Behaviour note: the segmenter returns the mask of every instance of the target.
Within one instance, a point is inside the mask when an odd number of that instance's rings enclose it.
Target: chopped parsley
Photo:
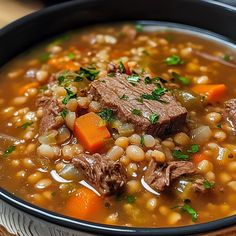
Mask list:
[[[62,101],[62,102],[65,106],[69,101],[70,99],[75,98],[76,98],[76,94],[73,93],[69,88],[65,88],[67,92],[67,94],[63,100]]]
[[[11,146],[10,146],[4,151],[3,156],[6,157],[13,152],[16,148],[17,147],[13,145]]]
[[[44,52],[46,53],[41,54],[39,58],[39,61],[42,63],[44,63],[48,61],[50,57],[50,53]]]
[[[193,144],[189,150],[186,151],[189,153],[195,153],[199,152],[200,148],[199,149],[199,145],[195,144]]]
[[[60,116],[61,114],[62,118],[65,118],[67,116],[68,112],[68,110],[67,109],[63,109],[60,113]]]
[[[173,152],[172,153],[175,158],[182,160],[188,160],[189,159],[189,155],[185,154],[180,150],[173,150]]]
[[[222,128],[222,124],[218,123],[220,124],[217,124],[217,128],[221,128],[220,129]]]
[[[210,182],[207,180],[206,179],[203,183],[203,185],[205,189],[209,189],[214,188],[215,184],[216,183]]]
[[[44,86],[39,87],[38,91],[41,92],[43,92],[48,89],[48,86],[46,85],[42,85]]]
[[[153,113],[149,116],[149,120],[151,124],[156,124],[159,118],[159,115],[155,113]]]
[[[124,65],[122,61],[119,61],[119,69],[121,72],[122,73],[126,73],[126,70]]]
[[[143,115],[142,114],[141,110],[137,109],[133,109],[132,112],[132,114],[139,116]]]
[[[144,81],[146,85],[147,84],[151,84],[152,83],[152,79],[149,77],[145,77]]]
[[[181,211],[188,213],[191,217],[193,222],[195,222],[197,220],[198,216],[197,212],[187,203],[184,203],[184,205],[180,207]]]
[[[60,85],[64,86],[68,86],[70,83],[74,81],[75,82],[79,82],[83,80],[83,76],[82,78],[78,72],[70,71],[65,71],[61,73],[60,73],[57,79],[59,84]]]
[[[138,33],[142,32],[143,30],[143,26],[139,24],[135,25],[135,28]]]
[[[165,103],[167,102],[163,100],[161,100],[161,96],[165,94],[167,91],[167,89],[163,87],[160,86],[153,91],[152,92],[151,94],[142,94],[141,97],[143,99],[152,100],[154,100]]]
[[[33,122],[26,122],[20,126],[16,127],[19,128],[26,129],[27,127],[33,124]]]
[[[127,202],[131,204],[135,202],[135,197],[133,195],[129,195],[128,197],[127,195]]]
[[[180,65],[184,63],[180,57],[176,55],[172,55],[172,56],[166,58],[164,61],[167,65]]]
[[[120,99],[124,100],[128,100],[129,97],[127,95],[123,94],[123,95],[119,97]]]
[[[90,81],[94,81],[99,73],[99,71],[94,68],[88,68],[80,67],[80,70],[77,72],[78,74],[81,78],[85,78]]]
[[[114,114],[112,110],[107,108],[103,108],[98,114],[102,119],[109,122],[113,120],[114,118]]]
[[[173,78],[181,83],[185,86],[188,86],[190,84],[190,80],[188,78],[181,76],[177,73],[176,72],[172,72],[172,74]]]
[[[136,99],[139,103],[143,104],[144,100],[143,102],[143,98],[136,98]]]
[[[67,55],[69,59],[74,60],[75,58],[75,54],[71,52]]]
[[[223,60],[228,62],[232,60],[232,57],[229,55],[225,54],[223,57]]]
[[[134,74],[131,75],[127,77],[128,82],[135,86],[137,82],[141,81],[140,80],[140,77],[138,75]]]
[[[140,142],[141,146],[144,146],[144,137],[145,136],[141,135],[141,139]]]

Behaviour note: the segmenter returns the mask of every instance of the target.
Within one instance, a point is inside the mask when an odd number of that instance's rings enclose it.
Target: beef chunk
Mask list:
[[[123,167],[119,161],[113,161],[104,156],[97,153],[92,155],[85,154],[81,154],[76,158],[73,159],[73,163],[77,168],[81,170],[84,175],[96,189],[100,194],[105,195],[110,195],[118,193],[123,190],[125,186],[127,181],[127,177],[125,171]]]
[[[170,185],[171,181],[183,175],[187,174],[191,174],[195,172],[195,170],[194,166],[192,162],[184,161],[174,161],[168,162],[160,166],[158,163],[153,160],[151,160],[145,173],[144,180],[145,178],[146,183],[159,192],[164,190],[166,187]]]
[[[227,100],[224,104],[225,110],[225,117],[227,120],[236,131],[236,99],[229,99],[231,100]]]
[[[124,74],[116,73],[115,77],[101,78],[91,83],[90,92],[95,100],[99,101],[102,106],[113,110],[121,121],[131,123],[133,124],[138,132],[143,132],[151,134],[155,136],[161,136],[169,134],[181,129],[186,120],[187,110],[181,106],[171,94],[170,92],[165,93],[161,98],[165,102],[161,102],[156,100],[150,100],[144,99],[141,103],[139,99],[142,94],[151,94],[158,87],[154,84],[145,84],[144,78],[140,78],[140,80],[134,87],[127,79],[128,75]],[[150,116],[154,113],[160,115],[157,123],[152,124],[150,121]],[[134,109],[140,110],[142,114],[140,116],[132,113]],[[125,95],[127,99],[122,99],[120,98]]]
[[[195,192],[204,193],[208,190],[204,187],[204,183],[205,179],[203,178],[199,178],[197,179],[196,179],[193,183],[192,187]]]
[[[41,97],[39,97],[36,103],[37,106],[43,108],[43,116],[40,123],[39,130],[39,134],[42,134],[52,129],[57,128],[61,125],[61,123],[60,119],[58,119],[59,114],[62,109],[59,104],[57,100],[54,98],[43,96]]]

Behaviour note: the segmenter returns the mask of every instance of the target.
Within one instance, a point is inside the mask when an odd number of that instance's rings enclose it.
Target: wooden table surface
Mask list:
[[[38,10],[43,7],[42,6],[42,5],[39,1],[35,0],[0,0],[0,28],[1,28],[11,22],[23,16]]]

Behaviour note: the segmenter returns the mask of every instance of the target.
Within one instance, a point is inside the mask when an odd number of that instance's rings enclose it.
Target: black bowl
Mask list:
[[[13,57],[27,49],[33,45],[57,34],[73,29],[97,23],[104,23],[122,21],[134,21],[138,20],[161,21],[179,23],[200,28],[206,30],[219,34],[226,41],[231,41],[231,43],[236,41],[236,8],[228,5],[209,0],[121,0],[117,1],[107,0],[78,0],[56,5],[25,17],[15,22],[0,30],[0,67]],[[0,195],[0,225],[3,225],[11,233],[22,236],[35,236],[66,235],[70,236],[85,235],[164,235],[190,235],[204,233],[230,227],[236,225],[236,216],[229,217],[211,222],[182,227],[168,228],[138,228],[118,227],[99,224],[74,219],[67,217],[45,210],[23,201],[1,188]]]

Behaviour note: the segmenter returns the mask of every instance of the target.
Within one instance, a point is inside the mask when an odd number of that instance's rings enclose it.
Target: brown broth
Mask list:
[[[63,49],[55,55],[59,57],[64,57],[71,51],[78,53],[78,58],[74,60],[85,66],[92,64],[101,71],[105,71],[108,62],[123,57],[127,57],[129,61],[135,61],[143,68],[149,68],[154,75],[165,79],[170,77],[171,70],[177,72],[191,81],[189,88],[199,81],[199,77],[204,76],[213,84],[224,83],[227,87],[227,94],[223,100],[210,106],[206,106],[199,110],[193,109],[194,124],[197,128],[200,124],[209,125],[213,133],[222,130],[226,133],[226,138],[220,141],[213,137],[206,143],[200,145],[201,150],[206,151],[209,143],[216,143],[223,148],[231,145],[232,158],[221,161],[217,160],[217,153],[212,149],[209,159],[212,164],[212,172],[215,177],[215,188],[207,193],[203,194],[191,193],[191,206],[198,212],[198,219],[195,223],[207,222],[234,214],[236,210],[236,187],[229,187],[228,183],[236,186],[236,146],[235,137],[231,130],[223,127],[227,125],[223,120],[219,122],[223,128],[211,125],[206,119],[207,114],[217,110],[222,114],[224,100],[236,97],[235,85],[236,65],[235,59],[226,62],[223,58],[226,54],[236,59],[236,52],[231,48],[214,40],[209,40],[203,37],[172,29],[149,32],[143,31],[133,40],[121,34],[122,25],[97,26],[82,30],[69,33],[70,37],[66,40],[59,38],[56,43],[52,40],[37,47],[11,61],[0,71],[0,135],[5,134],[11,136],[21,141],[15,143],[17,149],[4,158],[3,154],[5,149],[14,143],[11,141],[4,141],[0,136],[0,186],[17,196],[36,205],[65,215],[65,206],[69,198],[73,194],[74,190],[81,187],[77,178],[61,183],[56,181],[51,174],[58,169],[57,164],[61,161],[68,164],[71,160],[65,160],[61,155],[52,160],[40,157],[34,148],[39,146],[38,135],[39,118],[26,129],[19,128],[26,114],[32,110],[37,118],[37,110],[35,103],[38,91],[35,95],[28,95],[26,103],[16,105],[13,98],[26,95],[19,95],[20,88],[28,83],[35,81],[35,71],[42,69],[47,71],[50,75],[64,69],[65,65],[57,67],[50,65],[46,62],[42,63],[38,60],[48,49],[51,44],[57,45]],[[132,226],[155,227],[167,227],[193,224],[190,216],[176,208],[171,208],[182,203],[178,196],[176,188],[179,181],[175,181],[168,190],[157,195],[152,194],[142,187],[138,193],[130,194],[126,192],[122,195],[103,199],[104,206],[99,212],[95,212],[86,219],[101,223]],[[167,66],[163,61],[172,54],[181,55],[186,63],[180,66]],[[117,43],[90,43],[96,35],[110,35],[116,39]],[[137,180],[140,184],[144,173],[143,168],[147,165],[147,161],[138,164],[137,177],[128,176],[128,180]],[[42,189],[36,188],[35,184],[41,179],[50,179],[51,185]],[[148,201],[154,198],[157,205],[153,211],[147,208]],[[37,172],[41,174],[38,180],[33,180],[28,177]],[[30,138],[26,138],[26,132],[34,132]],[[184,54],[190,50],[189,55]],[[32,151],[29,149],[35,145]],[[87,86],[86,82],[83,86]]]

